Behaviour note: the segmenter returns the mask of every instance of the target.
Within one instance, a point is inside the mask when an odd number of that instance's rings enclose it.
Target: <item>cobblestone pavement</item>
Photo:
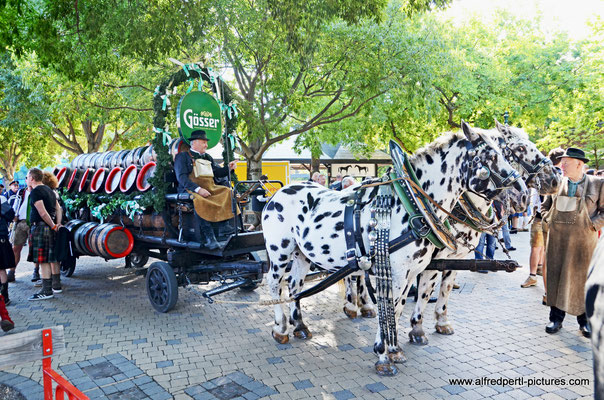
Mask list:
[[[399,333],[407,360],[396,377],[378,378],[373,369],[375,358],[372,348],[377,323],[375,319],[347,319],[343,313],[338,289],[334,287],[303,302],[305,320],[314,335],[311,340],[301,341],[292,337],[289,344],[279,345],[271,338],[272,308],[245,304],[209,303],[194,292],[181,288],[176,309],[166,314],[155,313],[147,298],[143,277],[123,268],[123,260],[107,262],[89,257],[81,259],[72,278],[63,278],[65,291],[49,301],[27,302],[34,289],[30,279],[32,264],[22,263],[18,269],[17,282],[10,287],[13,304],[9,310],[16,324],[15,332],[59,325],[65,326],[67,353],[53,358],[53,366],[93,399],[253,399],[258,398],[285,399],[318,398],[322,399],[439,398],[460,399],[568,399],[593,397],[592,355],[589,341],[581,336],[574,317],[569,316],[559,334],[549,335],[544,332],[549,310],[540,304],[543,290],[541,278],[537,287],[520,288],[528,273],[528,233],[520,233],[511,237],[518,250],[512,254],[525,268],[510,274],[503,272],[485,274],[461,272],[457,280],[462,287],[451,295],[448,314],[455,327],[455,335],[443,336],[434,332],[433,305],[428,305],[424,324],[430,343],[424,347],[407,344],[409,314],[414,303],[408,303]],[[29,398],[40,398],[41,363],[26,363],[0,371],[0,384],[24,388],[21,392]],[[480,384],[474,379],[521,378],[545,378],[557,384],[534,384],[496,385]],[[253,301],[269,298],[266,286],[262,284],[254,293],[235,291],[218,296],[220,300]],[[449,381],[455,378],[472,378],[472,384],[456,385]],[[589,384],[573,385],[570,379],[588,379]]]

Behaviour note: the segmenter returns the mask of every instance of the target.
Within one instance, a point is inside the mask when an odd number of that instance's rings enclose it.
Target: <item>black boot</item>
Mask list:
[[[218,240],[227,240],[231,235],[235,234],[236,230],[234,226],[234,219],[230,219],[212,224],[215,230],[215,235]]]
[[[52,289],[52,280],[50,279],[42,279],[42,289],[40,292],[33,295],[28,299],[31,301],[35,301],[42,300],[51,299],[54,297]]]
[[[221,247],[220,246],[216,239],[212,225],[207,221],[200,219],[201,221],[199,229],[200,243],[201,247],[210,250],[215,250]]]
[[[8,289],[8,282],[0,284],[0,293],[4,298],[5,306],[9,306],[11,302],[9,298]]]

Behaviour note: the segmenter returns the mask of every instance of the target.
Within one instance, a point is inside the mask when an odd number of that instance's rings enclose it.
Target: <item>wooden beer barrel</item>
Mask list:
[[[133,237],[128,229],[116,224],[106,223],[97,226],[91,230],[88,242],[93,253],[106,259],[113,258],[119,258],[127,256],[131,252],[134,245]]]
[[[83,224],[76,229],[74,235],[74,245],[77,251],[82,255],[94,255],[88,241],[90,234],[95,227],[99,224],[95,222],[88,222]]]
[[[123,169],[122,175],[119,186],[121,193],[129,193],[133,191],[136,187],[136,179],[138,172],[138,168],[134,165],[129,165],[124,171]]]
[[[93,176],[91,181],[90,184],[90,192],[92,193],[96,193],[102,189],[104,188],[105,178],[108,174],[108,170],[106,168],[102,167],[98,169],[97,169]]]
[[[120,166],[116,166],[109,172],[105,182],[105,191],[107,194],[111,194],[118,190],[122,175],[122,169]]]
[[[148,183],[148,179],[153,176],[156,168],[156,162],[149,162],[143,166],[138,174],[136,181],[136,187],[138,191],[144,192],[150,189],[151,185]]]
[[[161,215],[149,214],[144,214],[140,215],[135,215],[133,220],[126,216],[117,217],[116,215],[110,222],[117,223],[121,223],[133,232],[140,232],[145,235],[161,237],[165,235],[165,227],[164,221]],[[173,227],[178,228],[178,215],[171,215],[171,223]]]
[[[111,169],[116,167],[117,166],[121,166],[121,163],[123,155],[128,151],[126,150],[121,150],[116,152],[115,152],[109,161],[109,164],[108,169],[112,170]]]
[[[89,190],[90,182],[91,182],[94,171],[92,168],[89,168],[84,171],[79,183],[78,190],[81,193],[85,192]]]
[[[76,156],[71,162],[71,168],[78,168],[79,163],[82,158],[86,154],[84,153]]]
[[[141,166],[141,160],[144,153],[149,146],[143,146],[138,148],[137,148],[133,157],[133,164],[139,166]]]
[[[131,154],[133,150],[126,150],[126,151],[122,156],[121,163],[120,161],[120,166],[124,169],[131,165]]]
[[[61,167],[56,175],[58,182],[59,187],[65,187],[69,181],[69,177],[70,178],[73,171],[70,167]]]
[[[86,223],[86,221],[78,219],[74,219],[69,221],[65,224],[65,227],[69,230],[70,234],[73,241],[75,231],[81,226]]]
[[[173,160],[177,154],[184,151],[188,151],[191,147],[181,138],[176,138],[170,143],[169,147],[170,155],[171,153]]]
[[[109,164],[110,159],[112,158],[115,153],[115,151],[108,151],[107,153],[106,151],[100,159],[100,162],[97,163],[98,166],[97,169],[102,168],[109,168],[108,164]]]
[[[95,153],[88,153],[90,154],[85,154],[80,160],[78,167],[80,169],[86,169],[90,167],[91,161],[92,159],[95,155]]]
[[[139,160],[139,166],[143,166],[153,161],[154,163],[156,160],[156,155],[153,148],[153,145],[149,145]]]
[[[67,189],[70,193],[74,191],[79,187],[79,183],[83,173],[84,172],[80,169],[74,169],[72,172],[71,176],[69,178],[67,185]]]

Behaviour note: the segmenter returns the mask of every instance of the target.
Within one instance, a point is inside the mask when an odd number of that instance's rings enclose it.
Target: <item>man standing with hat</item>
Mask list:
[[[554,333],[560,330],[566,313],[576,315],[581,333],[586,337],[591,337],[591,330],[585,314],[584,292],[588,269],[598,238],[597,231],[604,226],[604,180],[584,174],[584,165],[588,160],[582,150],[575,148],[568,148],[562,157],[561,167],[564,178],[557,194],[547,198],[542,206],[543,220],[548,226],[548,241],[546,246],[547,304],[550,308],[550,322],[545,329],[547,333]]]
[[[214,184],[214,177],[226,177],[230,171],[236,168],[236,161],[231,161],[228,166],[220,167],[206,151],[208,147],[208,139],[205,131],[201,130],[192,131],[189,141],[191,146],[190,151],[177,154],[174,161],[175,173],[179,184],[178,193],[190,192],[193,196],[195,212],[195,217],[198,222],[195,227],[196,234],[200,239],[202,247],[211,250],[220,248],[210,222],[220,222],[225,225],[234,217],[231,206],[231,188]]]

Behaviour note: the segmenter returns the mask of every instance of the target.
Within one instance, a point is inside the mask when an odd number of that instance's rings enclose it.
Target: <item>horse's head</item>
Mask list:
[[[523,192],[518,190],[514,188],[505,189],[498,194],[495,199],[498,200],[505,205],[505,209],[511,210],[515,213],[524,213],[530,200],[528,192]]]
[[[466,145],[468,161],[466,189],[492,200],[501,190],[512,187],[521,192],[528,192],[526,185],[520,177],[519,173],[512,167],[503,155],[495,143],[486,133],[472,129],[465,121],[462,121],[462,130],[467,139]]]
[[[556,193],[561,180],[561,176],[554,167],[548,157],[545,156],[539,151],[534,143],[530,141],[528,135],[522,129],[501,124],[495,119],[497,131],[500,133],[500,143],[504,156],[515,166],[525,180],[528,187],[537,189],[541,195]]]

